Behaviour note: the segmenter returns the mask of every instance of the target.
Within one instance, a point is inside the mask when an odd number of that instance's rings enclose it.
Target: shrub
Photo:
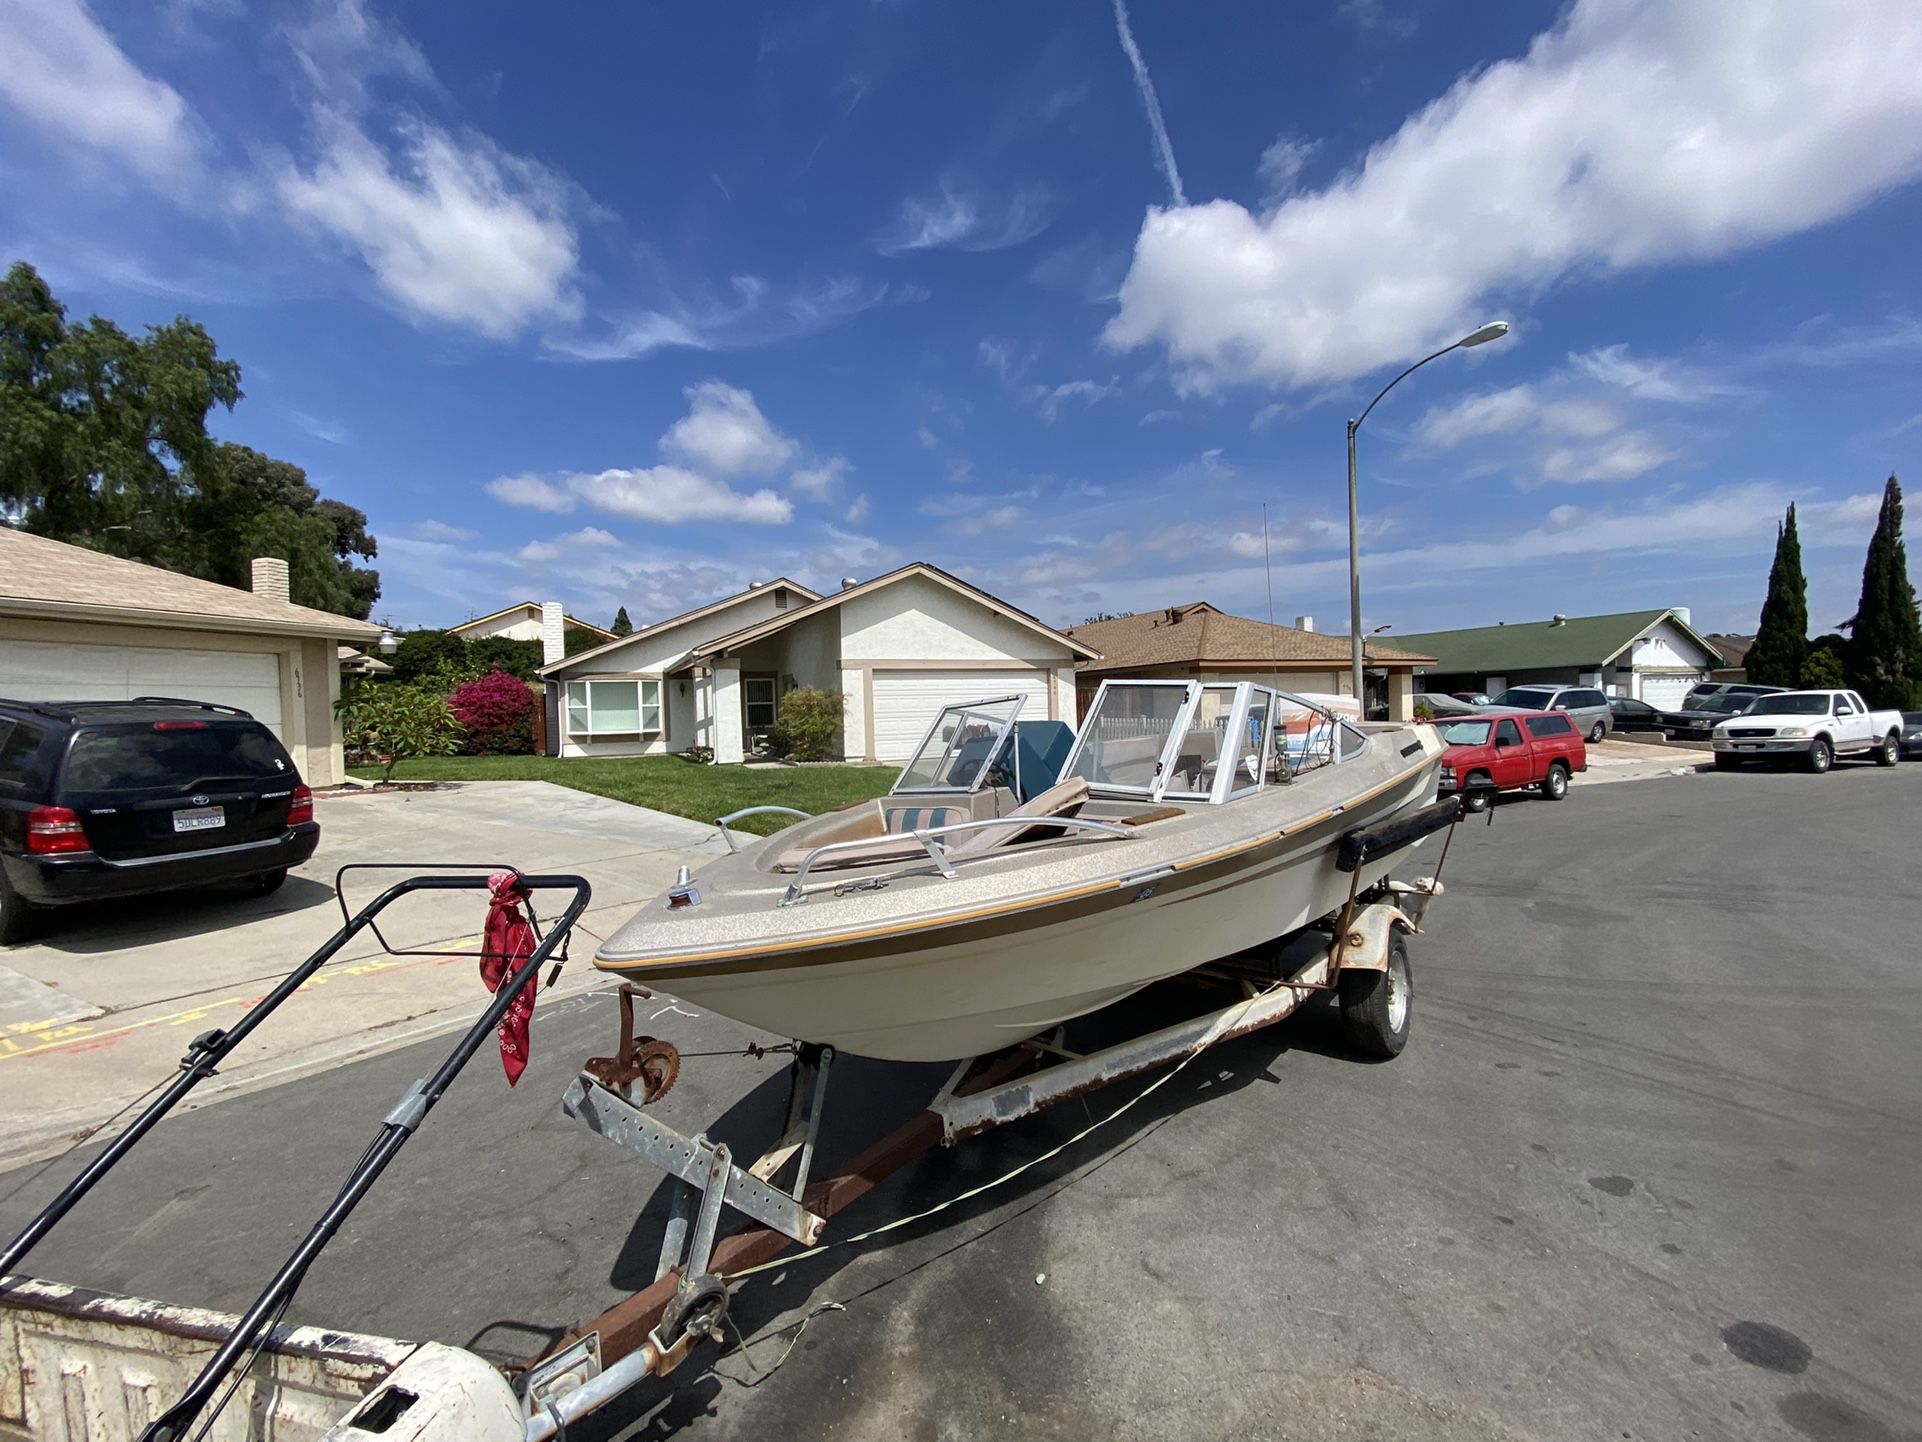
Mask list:
[[[779,714],[768,734],[769,749],[801,761],[825,760],[838,755],[842,747],[844,696],[838,691],[803,687],[787,692],[781,699]]]
[[[1800,667],[1798,683],[1801,687],[1809,689],[1839,689],[1846,685],[1843,665],[1839,657],[1827,650],[1816,650],[1808,653]]]
[[[542,661],[542,643],[537,640],[518,640],[502,636],[490,636],[467,642],[466,657],[476,668],[475,677],[483,676],[494,666],[529,683],[535,681]]]
[[[533,752],[533,716],[538,700],[521,678],[496,666],[486,676],[460,684],[449,699],[449,709],[466,733],[461,750],[469,755],[525,755]]]
[[[463,731],[443,696],[430,687],[390,684],[360,687],[337,703],[346,748],[352,756],[377,762],[383,766],[382,781],[390,781],[397,762],[411,757],[449,755],[457,751]]]
[[[392,663],[394,681],[405,683],[414,682],[445,667],[462,667],[466,662],[467,644],[461,637],[449,631],[433,630],[419,630],[401,634]]]

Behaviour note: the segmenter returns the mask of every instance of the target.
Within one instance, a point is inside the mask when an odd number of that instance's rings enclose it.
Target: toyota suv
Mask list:
[[[215,883],[245,883],[258,894],[277,889],[289,869],[312,856],[319,837],[312,796],[277,737],[243,710],[192,701],[144,697],[129,701],[25,702],[0,699],[0,944],[24,939],[52,908]]]

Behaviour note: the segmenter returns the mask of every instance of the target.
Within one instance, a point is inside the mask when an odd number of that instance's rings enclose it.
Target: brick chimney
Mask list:
[[[256,595],[285,604],[290,602],[289,568],[287,561],[277,558],[262,557],[251,560],[251,589]]]
[[[543,666],[564,659],[565,651],[564,623],[562,603],[556,601],[546,601],[541,604],[541,637]]]

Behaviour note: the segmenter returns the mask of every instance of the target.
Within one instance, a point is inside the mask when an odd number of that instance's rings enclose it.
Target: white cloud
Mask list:
[[[1494,392],[1471,395],[1451,404],[1431,408],[1415,428],[1415,436],[1423,444],[1438,447],[1451,447],[1481,437],[1512,434],[1534,425],[1540,417],[1542,399],[1534,386],[1524,384]]]
[[[201,133],[189,105],[174,88],[143,73],[78,0],[6,0],[0,7],[0,97],[41,126],[90,148],[112,155],[154,181],[181,181],[195,176],[200,168]]]
[[[1676,453],[1645,432],[1630,431],[1591,447],[1560,447],[1550,451],[1543,459],[1541,468],[1544,479],[1557,483],[1616,482],[1635,479],[1673,460]]]
[[[531,541],[515,552],[516,559],[529,564],[545,564],[579,557],[582,551],[616,548],[622,544],[617,537],[599,527],[587,526],[573,532],[564,534],[547,541]]]
[[[607,513],[669,525],[692,521],[717,521],[776,525],[785,524],[792,519],[792,502],[769,489],[744,494],[708,477],[669,464],[637,469],[612,468],[593,475],[573,475],[568,478],[569,487],[589,506]]]
[[[1306,163],[1320,147],[1320,142],[1297,136],[1284,135],[1272,143],[1263,151],[1257,166],[1257,178],[1260,183],[1264,208],[1272,208],[1293,193]]]
[[[949,523],[948,529],[956,535],[967,537],[978,536],[990,531],[1009,529],[1019,523],[1027,513],[1021,506],[1011,504],[996,507],[958,518]]]
[[[867,494],[862,494],[855,497],[846,510],[845,519],[851,524],[858,524],[867,519],[871,511],[871,505]]]
[[[555,333],[542,338],[545,348],[579,361],[630,360],[663,348],[726,350],[763,345],[825,330],[882,304],[915,304],[926,299],[928,292],[912,285],[873,283],[845,276],[777,284],[757,275],[733,276],[726,296],[675,297],[663,306],[625,315],[599,333]]]
[[[1124,0],[1112,0],[1118,37],[1129,63],[1140,101],[1150,129],[1156,163],[1166,182],[1175,206],[1185,206],[1187,202],[1164,117],[1147,66],[1135,39]]]
[[[333,445],[346,444],[351,438],[347,430],[339,424],[315,417],[303,411],[291,408],[286,414],[299,428],[314,438]]]
[[[1189,390],[1242,381],[1299,385],[1354,377],[1450,342],[1501,302],[1513,303],[1578,270],[1617,270],[1723,255],[1837,219],[1922,171],[1922,10],[1908,0],[1866,0],[1834,8],[1786,0],[1684,5],[1580,0],[1526,55],[1467,75],[1329,188],[1296,195],[1261,217],[1228,200],[1150,210],[1106,340],[1118,348],[1163,344]]]
[[[439,89],[423,52],[411,39],[368,13],[361,0],[317,0],[307,18],[287,29],[287,41],[298,67],[313,90],[327,105],[357,114],[368,106],[370,81],[390,75],[422,88]]]
[[[454,543],[476,540],[479,534],[470,529],[453,525],[431,518],[416,523],[410,528],[415,536],[422,540]]]
[[[841,481],[852,468],[845,458],[836,455],[812,465],[795,469],[790,478],[790,484],[796,492],[812,500],[825,502],[839,494]]]
[[[937,195],[908,197],[892,225],[874,243],[880,254],[892,256],[951,246],[973,253],[1009,249],[1035,237],[1051,223],[1055,206],[1051,193],[1040,187],[1019,188],[1002,200],[943,183]]]
[[[277,195],[294,216],[330,234],[359,252],[383,290],[413,317],[464,326],[496,340],[513,336],[535,322],[573,319],[581,310],[574,284],[578,261],[577,238],[566,213],[563,185],[537,165],[503,152],[479,135],[457,138],[418,119],[401,123],[398,155],[391,158],[356,126],[336,117],[328,121],[320,160],[310,171],[286,170],[277,178]]]
[[[688,388],[685,394],[690,403],[689,414],[676,422],[660,440],[663,454],[725,476],[770,474],[786,464],[796,451],[795,442],[780,433],[763,415],[749,392],[712,379]]]
[[[1739,393],[1740,389],[1673,360],[1640,358],[1631,354],[1626,344],[1615,344],[1570,357],[1571,368],[1605,385],[1624,390],[1641,399],[1680,403],[1690,403]]]
[[[575,507],[575,498],[564,488],[536,475],[521,474],[501,477],[487,483],[485,489],[490,496],[508,505],[558,514],[570,513]]]
[[[1051,424],[1057,419],[1063,405],[1070,401],[1080,401],[1092,405],[1117,393],[1119,389],[1118,378],[1102,383],[1087,379],[1078,379],[1053,386],[1039,385],[1028,388],[1028,398],[1037,408],[1045,420]]]
[[[1228,539],[1228,549],[1232,555],[1245,559],[1259,559],[1270,552],[1268,544],[1260,533],[1245,531],[1236,531]]]

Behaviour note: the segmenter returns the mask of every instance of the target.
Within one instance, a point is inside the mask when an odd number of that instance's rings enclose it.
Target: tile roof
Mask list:
[[[1068,634],[1101,652],[1100,660],[1082,665],[1081,670],[1107,672],[1180,664],[1276,663],[1297,668],[1307,664],[1345,664],[1351,659],[1351,640],[1347,635],[1307,631],[1225,613],[1208,603],[1197,603],[1091,623],[1071,629]],[[1415,651],[1368,642],[1365,646],[1366,659],[1379,666],[1419,665],[1430,658]]]
[[[1445,674],[1500,673],[1549,668],[1597,668],[1609,662],[1659,623],[1667,620],[1700,645],[1711,665],[1720,665],[1720,655],[1710,643],[1692,630],[1671,608],[1582,617],[1570,617],[1411,635],[1400,638],[1404,643],[1429,652],[1435,659],[1433,670]]]
[[[194,628],[332,636],[347,639],[378,637],[383,629],[378,625],[272,599],[257,594],[0,526],[0,613],[124,621],[131,624],[188,626]]]

